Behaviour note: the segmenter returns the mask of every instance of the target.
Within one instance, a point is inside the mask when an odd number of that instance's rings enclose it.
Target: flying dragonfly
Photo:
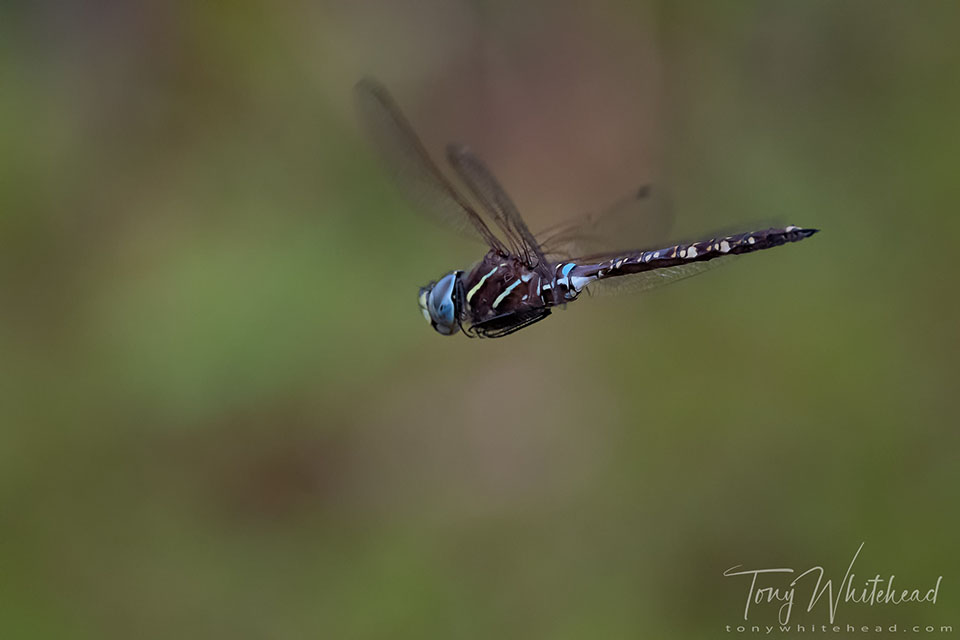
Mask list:
[[[591,293],[628,290],[646,290],[703,272],[735,256],[806,239],[819,230],[792,225],[654,248],[617,251],[596,244],[611,227],[609,221],[620,219],[638,203],[655,203],[658,199],[648,186],[600,214],[586,216],[535,234],[531,233],[518,210],[487,166],[466,145],[449,144],[446,151],[448,163],[467,189],[461,191],[439,169],[389,93],[376,79],[364,78],[355,87],[356,108],[362,124],[402,189],[423,211],[451,227],[479,239],[489,248],[485,256],[469,270],[455,270],[419,289],[419,305],[424,317],[438,333],[449,336],[461,331],[469,337],[497,338],[509,335],[548,317],[553,308],[575,301],[585,290]],[[652,228],[663,225],[664,216],[633,216],[633,222],[644,222]]]

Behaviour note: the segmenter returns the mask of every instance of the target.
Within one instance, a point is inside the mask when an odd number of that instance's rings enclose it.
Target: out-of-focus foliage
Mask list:
[[[960,625],[958,534],[958,268],[960,4],[949,2],[614,2],[562,8],[552,2],[302,3],[246,0],[238,3],[7,2],[0,9],[0,631],[3,638],[470,638],[715,637],[742,619],[744,584],[721,576],[732,565],[845,568],[862,540],[861,567],[919,586],[944,576],[940,603],[840,610],[840,622]],[[447,139],[471,143],[489,161],[536,228],[613,201],[649,179],[674,194],[680,238],[771,219],[824,229],[810,241],[741,259],[734,265],[642,297],[584,299],[536,326],[499,342],[441,338],[425,326],[414,301],[418,285],[478,258],[483,250],[427,224],[396,194],[358,130],[351,111],[351,85],[364,74],[375,74],[391,88],[438,158]]]

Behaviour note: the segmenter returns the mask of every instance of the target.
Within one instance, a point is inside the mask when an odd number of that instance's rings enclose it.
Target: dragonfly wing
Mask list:
[[[666,243],[674,221],[673,207],[664,190],[645,185],[629,195],[598,212],[583,214],[539,232],[536,236],[544,253],[562,258],[603,253],[632,246],[657,246]]]
[[[430,158],[422,143],[390,94],[379,82],[371,78],[363,78],[354,88],[355,105],[359,118],[369,137],[382,156],[388,169],[409,200],[442,224],[482,240],[493,248],[506,255],[506,249],[502,243],[490,230],[464,195],[458,192]]]
[[[470,149],[462,145],[452,144],[447,147],[447,156],[451,165],[467,186],[488,216],[497,224],[508,242],[509,248],[529,266],[548,278],[552,277],[547,262],[537,241],[526,225],[515,205],[489,169]]]

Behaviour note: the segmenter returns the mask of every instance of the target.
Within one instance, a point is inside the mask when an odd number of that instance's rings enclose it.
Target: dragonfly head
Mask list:
[[[421,288],[419,294],[419,303],[421,311],[426,319],[436,331],[444,335],[454,335],[460,328],[460,315],[463,307],[462,300],[462,284],[460,280],[461,271],[454,271],[442,277],[439,281]]]

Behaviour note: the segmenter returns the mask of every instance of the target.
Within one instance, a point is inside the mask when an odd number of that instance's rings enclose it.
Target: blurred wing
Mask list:
[[[360,121],[383,158],[387,167],[406,196],[434,219],[447,226],[481,239],[491,247],[505,254],[506,248],[490,230],[463,195],[459,193],[431,160],[422,143],[386,89],[373,78],[364,78],[356,84],[354,91],[355,105]]]
[[[602,296],[644,292],[694,276],[729,263],[735,256],[718,257],[708,261],[683,264],[670,267],[665,267],[639,273],[613,277],[596,281],[587,285],[588,294]]]
[[[599,212],[584,214],[539,232],[536,236],[544,253],[564,258],[611,252],[617,249],[640,246],[653,247],[666,244],[674,219],[672,204],[662,190],[645,185],[633,193]]]
[[[487,215],[494,220],[507,240],[513,253],[521,258],[527,266],[535,269],[545,277],[550,278],[551,274],[546,260],[537,241],[529,230],[516,207],[505,191],[484,163],[468,148],[462,145],[451,144],[447,148],[447,157],[453,168],[468,187]]]

